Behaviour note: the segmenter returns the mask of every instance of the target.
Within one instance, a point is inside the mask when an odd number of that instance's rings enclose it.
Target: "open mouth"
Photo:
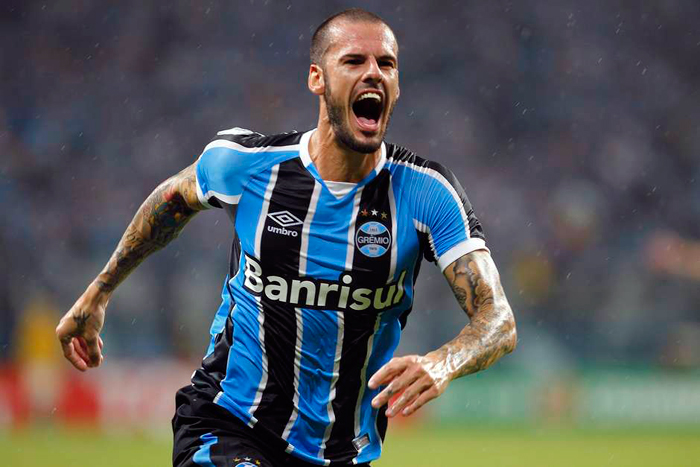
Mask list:
[[[368,91],[359,95],[351,107],[356,117],[359,126],[362,131],[373,132],[378,131],[379,123],[383,110],[383,100],[381,95],[376,92]]]

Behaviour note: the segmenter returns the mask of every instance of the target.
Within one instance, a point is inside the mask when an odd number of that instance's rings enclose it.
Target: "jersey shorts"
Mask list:
[[[442,270],[463,255],[486,247],[483,232],[464,191],[454,175],[442,165],[420,158],[405,148],[382,142],[379,162],[365,178],[356,184],[324,181],[309,158],[308,145],[313,131],[266,136],[236,127],[222,132],[206,147],[196,163],[197,191],[202,205],[225,209],[234,223],[230,270],[222,289],[222,301],[211,327],[211,341],[201,367],[194,374],[191,382],[198,391],[249,427],[277,441],[281,451],[314,465],[352,465],[367,463],[380,457],[387,421],[383,409],[371,408],[371,401],[381,389],[368,389],[367,379],[391,358],[412,307],[414,285],[423,258],[436,263]]]
[[[313,467],[314,464],[307,463],[287,453],[280,446],[280,442],[263,431],[251,428],[225,409],[211,402],[206,393],[201,395],[195,387],[187,386],[178,391],[176,398],[177,409],[172,422],[174,435],[173,467]],[[370,465],[362,463],[359,467]]]

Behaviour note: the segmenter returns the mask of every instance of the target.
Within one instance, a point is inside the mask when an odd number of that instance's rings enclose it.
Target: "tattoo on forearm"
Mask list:
[[[456,377],[476,372],[488,367],[504,355],[512,351],[516,344],[516,336],[515,325],[511,309],[505,297],[495,266],[487,253],[477,251],[459,258],[446,272],[446,276],[460,305],[470,318],[471,322],[457,337],[436,351],[446,364],[446,370],[452,377]]]
[[[103,292],[111,292],[149,255],[165,246],[176,237],[197,211],[199,206],[196,196],[196,183],[194,167],[190,166],[158,187],[146,200],[137,212],[127,229],[107,265],[95,281],[95,285]]]

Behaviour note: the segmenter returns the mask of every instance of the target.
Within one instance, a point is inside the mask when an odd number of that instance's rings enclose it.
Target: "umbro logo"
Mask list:
[[[277,227],[272,225],[268,225],[267,230],[270,232],[293,237],[298,237],[298,232],[287,228],[300,225],[304,223],[291,213],[285,210],[286,211],[280,211],[273,213],[269,213],[267,216],[281,227]]]
[[[273,220],[278,224],[283,227],[289,227],[303,224],[303,222],[287,210],[273,213],[269,213],[268,217]]]

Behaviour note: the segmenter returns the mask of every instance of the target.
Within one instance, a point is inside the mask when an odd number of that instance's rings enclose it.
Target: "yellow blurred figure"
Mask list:
[[[42,295],[33,297],[22,314],[17,327],[17,337],[14,358],[21,376],[22,384],[28,396],[32,418],[40,420],[49,420],[53,414],[60,382],[61,368],[58,364],[61,357],[60,347],[55,343],[55,318],[58,314],[58,310],[51,305],[51,301]]]

